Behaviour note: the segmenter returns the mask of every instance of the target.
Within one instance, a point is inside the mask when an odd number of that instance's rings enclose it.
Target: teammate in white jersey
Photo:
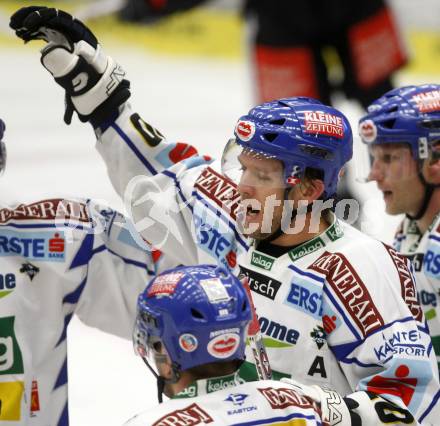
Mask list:
[[[414,417],[423,424],[436,423],[439,417],[439,383],[435,356],[423,313],[418,302],[410,262],[390,247],[359,232],[337,219],[331,210],[333,197],[342,168],[352,155],[352,132],[346,117],[338,111],[309,98],[294,98],[270,102],[256,107],[238,120],[233,139],[228,145],[222,162],[198,155],[195,149],[184,144],[168,142],[163,135],[141,119],[126,102],[130,94],[122,68],[104,54],[95,37],[83,24],[63,12],[45,8],[23,8],[11,17],[11,25],[23,40],[44,39],[49,43],[42,51],[42,63],[67,92],[67,122],[75,110],[81,119],[92,123],[98,136],[97,148],[106,162],[115,189],[130,203],[137,228],[143,236],[167,254],[178,258],[182,264],[216,263],[248,277],[275,379],[289,376],[309,385],[326,385],[343,395],[353,424],[370,421],[376,423],[412,423]],[[239,373],[248,381],[257,378],[251,349],[247,348],[247,358]],[[335,424],[344,416],[335,409],[329,422]]]
[[[251,305],[241,282],[224,268],[208,265],[180,267],[168,270],[154,278],[139,296],[137,320],[133,338],[136,351],[143,359],[157,380],[160,399],[163,392],[171,399],[155,408],[138,415],[128,421],[125,425],[192,425],[209,423],[215,425],[254,425],[258,424],[321,425],[321,409],[313,399],[304,396],[300,385],[267,380],[247,383],[240,379],[237,372],[245,357],[247,333],[252,317]]]
[[[138,245],[132,235],[132,228],[123,216],[109,208],[97,205],[89,200],[49,199],[0,210],[0,424],[15,425],[68,426],[68,379],[67,362],[68,348],[66,333],[71,318],[75,314],[86,324],[124,338],[131,338],[136,309],[136,298],[149,279],[156,274],[163,262],[158,251],[154,252]],[[2,142],[0,153],[1,170],[5,167],[6,156]],[[5,127],[0,119],[0,141]]]
[[[427,320],[438,363],[440,360],[440,198],[440,84],[427,84],[425,85],[404,87],[388,92],[369,107],[368,113],[360,121],[360,135],[363,141],[368,144],[373,161],[368,180],[374,180],[383,194],[387,213],[392,215],[406,214],[395,235],[394,248],[412,259],[417,279],[419,300]]]

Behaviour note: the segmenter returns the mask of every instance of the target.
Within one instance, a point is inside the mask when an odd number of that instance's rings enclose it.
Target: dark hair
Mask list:
[[[324,174],[323,170],[309,167],[307,168],[306,169],[304,175],[306,179],[314,180],[316,179],[324,181]]]
[[[185,371],[192,376],[194,380],[205,379],[232,374],[240,367],[243,361],[238,359],[236,360],[221,362],[214,362],[201,365],[193,367]]]

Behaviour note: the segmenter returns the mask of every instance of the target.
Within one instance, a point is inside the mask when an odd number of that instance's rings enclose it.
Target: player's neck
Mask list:
[[[435,217],[440,211],[440,188],[433,189],[434,190],[429,203],[426,211],[422,218],[416,221],[419,229],[422,234],[427,230],[432,223]]]
[[[322,213],[319,218],[312,217],[312,213],[307,213],[306,215],[298,216],[291,222],[290,233],[284,233],[271,242],[275,245],[290,247],[296,246],[310,240],[323,233],[331,225],[332,221],[330,214]]]

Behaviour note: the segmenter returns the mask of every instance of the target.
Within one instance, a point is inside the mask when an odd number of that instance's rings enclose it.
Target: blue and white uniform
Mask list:
[[[149,410],[134,417],[124,424],[128,426],[163,426],[174,425],[178,426],[202,424],[223,425],[288,425],[315,426],[322,425],[321,417],[319,408],[315,402],[296,391],[291,385],[277,381],[263,381],[240,384],[234,376],[224,376],[203,380],[199,380],[187,387],[172,399],[160,405],[153,410]]]
[[[74,313],[86,324],[124,338],[131,339],[136,310],[137,296],[162,265],[158,252],[148,251],[138,245],[129,232],[130,228],[124,217],[112,209],[99,206],[91,202],[51,199],[0,210],[0,423],[11,425],[32,425],[45,426],[68,425],[68,396],[67,345],[66,330]]]
[[[376,422],[399,420],[396,410],[387,417],[382,410],[392,401],[403,409],[408,408],[417,420],[424,424],[435,424],[438,418],[440,393],[435,356],[423,313],[417,299],[413,272],[408,261],[391,248],[330,216],[330,226],[324,233],[279,257],[259,252],[254,242],[241,235],[236,221],[240,196],[231,182],[222,176],[220,163],[197,155],[193,147],[167,142],[161,133],[145,122],[126,103],[118,118],[101,133],[96,146],[106,162],[110,177],[116,189],[125,199],[138,229],[146,239],[171,256],[180,258],[182,264],[217,263],[248,276],[275,379],[288,375],[305,384],[326,384],[352,400],[351,408],[362,418],[369,419],[377,412]],[[249,350],[246,363],[241,372],[246,379],[256,378]]]
[[[411,259],[413,263],[415,274],[417,278],[419,300],[429,327],[433,345],[437,358],[437,362],[440,367],[440,215],[436,215],[428,230],[422,234],[417,226],[415,221],[405,218],[401,224],[395,236],[394,243],[394,248]]]

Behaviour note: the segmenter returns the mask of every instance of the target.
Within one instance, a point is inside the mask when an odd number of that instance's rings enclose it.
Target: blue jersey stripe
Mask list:
[[[128,146],[130,149],[135,155],[139,160],[152,175],[156,175],[157,173],[156,169],[155,169],[149,161],[144,157],[140,151],[135,145],[134,143],[116,123],[113,123],[111,126],[118,134]]]

